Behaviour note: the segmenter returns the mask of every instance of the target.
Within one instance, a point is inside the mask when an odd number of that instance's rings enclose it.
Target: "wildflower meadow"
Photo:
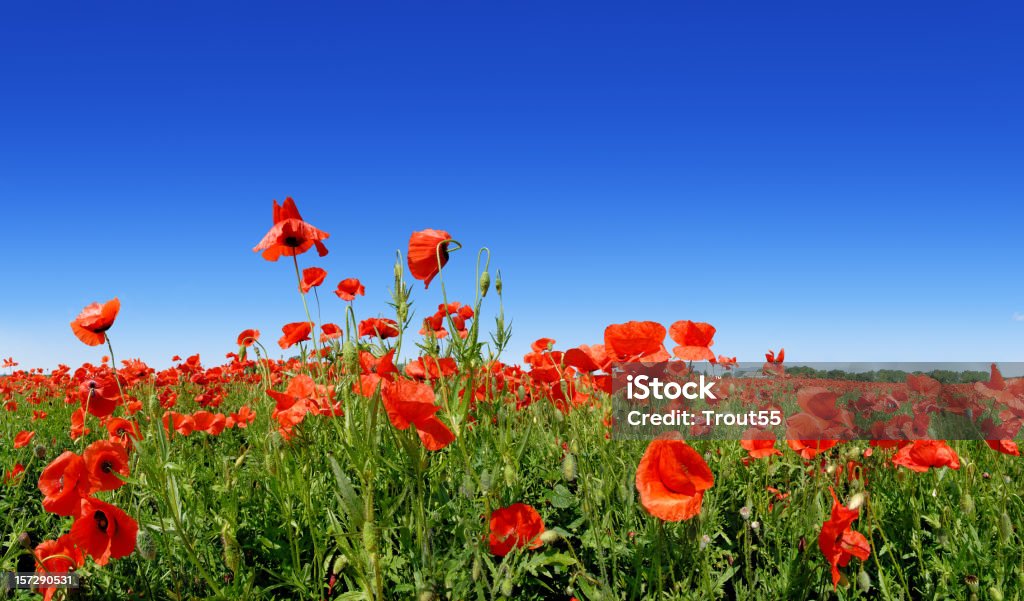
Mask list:
[[[455,235],[440,229],[414,231],[396,255],[390,306],[365,308],[359,273],[329,273],[316,264],[332,244],[328,231],[305,220],[291,198],[274,203],[270,229],[254,248],[268,269],[294,269],[296,320],[282,319],[281,334],[246,329],[224,343],[229,359],[217,365],[195,354],[158,369],[131,358],[132,349],[118,346],[118,293],[84,308],[70,307],[68,335],[95,349],[96,361],[46,372],[6,359],[0,383],[0,513],[0,572],[40,575],[35,588],[6,586],[5,599],[304,599],[317,600],[454,599],[1019,599],[1024,588],[1022,465],[1014,438],[1024,416],[1024,379],[1003,378],[997,367],[962,390],[1000,403],[998,438],[946,442],[930,437],[929,416],[945,409],[923,400],[939,383],[927,375],[912,375],[856,397],[866,406],[911,399],[914,410],[888,420],[870,440],[780,437],[753,428],[741,441],[689,440],[683,435],[629,441],[613,436],[612,375],[616,362],[669,364],[690,374],[699,360],[722,385],[737,359],[713,351],[715,327],[682,314],[675,324],[640,321],[594,326],[594,345],[562,349],[554,339],[537,339],[525,357],[506,357],[512,320],[503,313],[503,278],[488,250],[461,248]],[[821,380],[786,371],[784,349],[767,353],[763,370],[776,376],[739,399],[746,407],[765,408],[792,392],[815,425],[841,414]],[[473,261],[477,267],[469,298],[448,298],[444,270],[449,261]],[[485,302],[496,307],[494,324],[477,320]],[[53,574],[77,575],[74,588],[44,578]],[[907,435],[885,436],[886,427]]]

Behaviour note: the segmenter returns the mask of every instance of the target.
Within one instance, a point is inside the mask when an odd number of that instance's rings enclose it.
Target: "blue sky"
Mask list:
[[[634,3],[567,2],[337,3],[20,3],[0,6],[0,191],[3,201],[5,287],[0,300],[0,356],[14,356],[25,367],[96,360],[103,352],[78,343],[67,324],[87,302],[120,296],[123,309],[112,335],[118,354],[165,366],[172,355],[200,352],[208,363],[221,360],[242,328],[257,327],[272,344],[284,323],[303,319],[289,263],[267,263],[250,250],[270,226],[271,200],[293,195],[307,220],[332,234],[324,261],[330,287],[344,277],[360,277],[369,292],[356,303],[360,317],[384,313],[394,249],[404,248],[411,230],[446,228],[470,250],[487,244],[504,275],[507,313],[514,321],[513,361],[539,336],[553,336],[561,346],[601,342],[604,325],[633,319],[709,321],[719,328],[715,350],[749,361],[780,345],[797,361],[1024,361],[1024,286],[1021,276],[1024,166],[1024,9],[1011,3]],[[472,289],[473,250],[456,253],[446,273],[451,298],[469,300]],[[437,305],[440,289],[417,286],[414,298],[421,316]],[[325,320],[342,321],[342,303],[329,293],[322,297]]]

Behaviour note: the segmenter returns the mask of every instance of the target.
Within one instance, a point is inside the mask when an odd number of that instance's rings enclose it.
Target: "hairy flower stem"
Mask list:
[[[316,355],[319,357],[319,347],[317,340],[315,324],[311,317],[306,296],[301,289],[302,279],[297,260],[297,256],[293,254],[293,262],[297,278],[297,282],[299,287],[298,291],[299,291],[302,301],[306,317],[311,329],[310,334],[312,345]],[[311,373],[312,371],[307,364],[307,368]]]

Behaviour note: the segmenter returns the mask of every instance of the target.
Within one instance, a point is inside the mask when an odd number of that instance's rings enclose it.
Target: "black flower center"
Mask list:
[[[98,529],[104,533],[106,533],[109,523],[109,522],[103,511],[98,510],[94,512],[94,519],[96,523]]]

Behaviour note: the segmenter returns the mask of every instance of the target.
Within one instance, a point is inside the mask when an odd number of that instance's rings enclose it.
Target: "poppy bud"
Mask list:
[[[435,601],[437,598],[436,594],[432,591],[424,591],[419,594],[418,601]]]
[[[22,532],[18,535],[17,540],[20,546],[28,550],[32,550],[33,548],[31,537],[27,532]]]
[[[377,540],[375,528],[373,523],[369,521],[364,522],[362,536],[363,540],[363,544],[369,554],[377,553]]]
[[[869,592],[872,586],[872,581],[870,575],[866,571],[862,570],[858,573],[857,580],[857,586],[861,592]]]
[[[490,277],[489,272],[485,271],[480,275],[479,286],[482,297],[486,297],[488,291],[490,286]]]
[[[799,553],[803,553],[806,548],[807,543],[805,537],[801,536],[798,541],[797,548]]]
[[[752,513],[751,508],[747,506],[740,507],[739,513],[742,519],[746,521],[750,519]]]
[[[847,507],[852,510],[856,510],[860,508],[864,503],[866,499],[866,494],[863,492],[857,492],[852,496],[847,504]]]
[[[516,472],[514,468],[510,463],[506,463],[503,470],[503,474],[504,480],[506,485],[510,487],[514,485],[516,478]]]
[[[45,459],[47,450],[45,446],[41,445],[36,445],[33,450],[34,454],[37,459]]]
[[[395,262],[394,268],[394,276],[396,280],[401,280],[403,273],[403,265],[400,259]]]
[[[506,578],[502,581],[500,589],[503,596],[507,597],[511,597],[514,589],[513,583],[510,578]]]
[[[470,499],[474,496],[475,492],[475,485],[471,476],[469,473],[465,474],[461,488],[461,491],[466,498]]]
[[[355,344],[350,340],[346,340],[342,345],[342,351],[343,363],[346,369],[355,372],[358,364],[358,356]]]
[[[564,458],[562,464],[563,477],[568,481],[571,482],[575,480],[577,473],[577,466],[575,457],[572,453],[568,453]]]
[[[1002,590],[995,586],[989,587],[989,596],[992,601],[1003,601],[1004,597]]]
[[[489,470],[484,469],[480,476],[480,492],[486,495],[490,491],[492,483],[492,476]]]
[[[482,574],[482,566],[479,557],[475,557],[472,563],[471,574],[472,580],[475,582],[479,581]]]
[[[222,528],[221,535],[221,541],[223,549],[223,557],[225,565],[230,569],[232,573],[237,573],[240,562],[240,555],[237,542],[234,535],[231,530],[229,524],[225,523]]]
[[[154,538],[148,529],[140,528],[137,533],[136,538],[136,550],[140,557],[148,561],[153,561],[156,557],[156,547]]]
[[[542,543],[547,544],[553,543],[559,540],[560,536],[558,532],[552,529],[544,531],[539,538]]]
[[[339,574],[350,564],[348,557],[343,554],[339,554],[335,559],[332,565],[332,574]]]
[[[968,516],[972,515],[975,510],[975,506],[973,498],[969,493],[965,492],[960,501],[960,508],[963,513]]]
[[[503,290],[502,282],[501,273],[499,269],[495,282],[495,289],[498,295],[502,295],[502,288]]]
[[[1004,511],[1000,517],[1000,518],[998,527],[1002,542],[1008,542],[1013,537],[1014,529],[1010,516]]]

